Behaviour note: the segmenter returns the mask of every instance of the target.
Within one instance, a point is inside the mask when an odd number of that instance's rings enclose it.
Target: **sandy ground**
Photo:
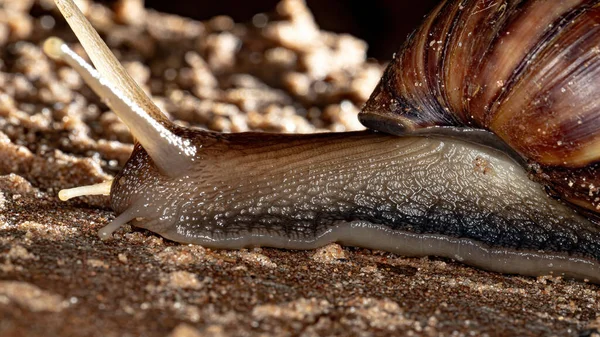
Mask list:
[[[446,336],[598,336],[599,286],[557,278],[533,278],[503,275],[470,268],[449,260],[433,258],[405,258],[383,252],[330,245],[315,251],[287,251],[272,249],[217,251],[170,242],[146,231],[126,227],[116,233],[113,240],[102,242],[96,236],[97,230],[115,217],[103,196],[60,202],[56,196],[58,189],[103,181],[114,175],[127,159],[133,142],[125,126],[88,90],[74,71],[48,60],[39,47],[44,38],[54,34],[74,43],[72,35],[49,0],[0,0],[0,336]],[[181,124],[229,132],[252,130],[289,132],[340,131],[362,128],[354,117],[381,74],[382,65],[365,61],[366,44],[352,37],[320,31],[300,1],[284,0],[271,15],[258,15],[248,24],[236,24],[224,16],[202,23],[142,9],[139,1],[118,1],[111,9],[82,0],[83,8],[129,70],[173,120]]]

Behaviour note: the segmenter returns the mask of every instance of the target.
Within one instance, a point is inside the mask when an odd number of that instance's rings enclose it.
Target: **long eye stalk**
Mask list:
[[[74,68],[83,78],[86,82],[126,124],[135,138],[144,148],[162,173],[170,176],[175,175],[188,168],[193,161],[197,150],[189,141],[173,133],[173,125],[160,110],[128,74],[72,0],[56,0],[56,4],[73,30],[97,69],[95,70],[58,38],[49,38],[44,45],[44,50],[50,57],[64,61]]]

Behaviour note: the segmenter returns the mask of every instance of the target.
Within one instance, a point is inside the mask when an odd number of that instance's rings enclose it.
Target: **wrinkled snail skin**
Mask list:
[[[521,152],[508,148],[509,141],[488,131],[453,125],[418,125],[405,116],[397,116],[399,111],[411,113],[412,103],[398,99],[406,88],[393,93],[389,91],[399,74],[394,67],[409,56],[396,57],[360,117],[365,125],[384,132],[372,131],[302,135],[250,133],[227,134],[182,128],[167,120],[137,85],[130,79],[72,0],[56,0],[58,6],[96,66],[97,72],[57,38],[51,38],[43,46],[47,54],[68,64],[78,71],[86,82],[130,128],[137,141],[130,159],[112,182],[62,191],[61,199],[88,194],[110,194],[112,207],[119,216],[99,232],[100,238],[108,238],[122,225],[129,222],[178,242],[199,244],[216,248],[236,248],[266,246],[293,249],[312,249],[331,242],[383,250],[410,256],[434,255],[450,258],[488,270],[527,275],[564,275],[600,284],[600,226],[545,193],[544,187],[528,178],[529,159]],[[413,91],[410,95],[423,95],[419,112],[441,107],[435,96]],[[456,13],[466,10],[443,4]],[[424,75],[417,70],[412,75]]]
[[[590,214],[598,213],[600,206],[600,65],[600,0],[571,0],[557,1],[535,0],[445,1],[435,9],[395,56],[368,102],[358,117],[365,126],[398,134],[408,134],[434,127],[477,128],[491,131],[523,157],[533,178],[547,188],[551,194],[588,210]]]
[[[277,135],[252,133],[222,134],[180,129],[183,134],[200,146],[196,163],[183,176],[171,177],[159,173],[142,147],[138,146],[126,166],[114,180],[111,192],[112,208],[134,220],[133,225],[150,230],[175,241],[217,248],[237,248],[265,246],[293,249],[311,249],[333,242],[389,251],[412,256],[437,255],[451,258],[494,271],[532,275],[557,274],[599,281],[600,233],[598,227],[559,202],[548,197],[539,185],[529,180],[525,171],[507,156],[489,148],[449,138],[399,137],[367,131],[363,132],[304,135]]]

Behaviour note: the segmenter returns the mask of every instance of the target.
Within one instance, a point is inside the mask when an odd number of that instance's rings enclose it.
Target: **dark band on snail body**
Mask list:
[[[415,256],[432,255],[448,257],[494,271],[532,275],[556,273],[600,282],[600,268],[597,261],[600,257],[600,228],[559,202],[547,197],[539,185],[529,180],[525,171],[511,159],[488,148],[456,140],[418,137],[403,138],[372,132],[307,135],[232,134],[224,135],[199,131],[179,130],[178,135],[202,143],[197,165],[180,177],[172,178],[158,174],[145,152],[139,145],[125,168],[114,181],[111,193],[113,210],[135,220],[134,225],[154,231],[169,239],[216,248],[235,248],[266,246],[294,249],[310,249],[334,241]]]

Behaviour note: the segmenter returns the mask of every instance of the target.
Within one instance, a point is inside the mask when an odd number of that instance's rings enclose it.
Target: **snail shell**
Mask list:
[[[442,128],[477,128],[491,131],[523,157],[533,178],[547,187],[550,193],[596,214],[600,208],[600,15],[600,1],[570,0],[563,1],[517,0],[463,0],[443,2],[431,13],[394,58],[360,115],[360,121],[368,127],[398,134],[404,134]]]
[[[584,172],[594,165],[593,147],[582,143],[595,139],[593,135],[581,136],[593,123],[598,102],[584,90],[599,91],[590,82],[598,67],[594,52],[598,17],[598,1],[457,1],[440,4],[394,59],[359,118],[372,131],[305,135],[260,134],[256,133],[224,134],[183,128],[170,122],[133,81],[71,0],[54,0],[98,69],[93,68],[57,38],[48,39],[43,47],[48,55],[72,65],[129,127],[137,142],[131,157],[113,182],[61,191],[60,199],[89,194],[109,194],[117,218],[99,231],[102,238],[109,238],[118,227],[130,221],[172,240],[218,248],[266,246],[294,249],[311,249],[333,241],[414,256],[434,255],[447,257],[490,270],[528,275],[560,274],[600,283],[600,227],[564,204],[547,196],[540,185],[530,180],[521,163],[549,188],[562,193],[560,179],[552,180],[553,175],[571,169]],[[563,156],[561,147],[538,142],[552,137],[522,132],[508,137],[506,132],[533,125],[554,136],[573,116],[559,117],[557,112],[578,110],[583,127],[579,137],[559,137],[576,152]],[[571,188],[562,198],[592,210],[596,199],[577,199],[583,192]],[[559,83],[583,90],[578,94],[566,94],[573,102],[560,101]],[[554,54],[558,59],[573,57],[572,66],[554,67],[558,61],[547,60]],[[482,34],[470,35],[479,24],[486,24]],[[522,119],[531,115],[540,117],[526,123]],[[570,166],[559,163],[575,157]],[[549,79],[555,71],[560,75],[558,80]],[[576,47],[560,45],[569,41]],[[508,44],[510,52],[501,51]]]

